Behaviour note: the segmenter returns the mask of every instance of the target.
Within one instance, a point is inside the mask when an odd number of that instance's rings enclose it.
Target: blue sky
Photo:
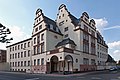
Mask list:
[[[54,20],[56,19],[56,16],[58,12],[58,8],[62,3],[66,5],[68,9],[72,14],[78,18],[81,16],[82,12],[87,11],[90,17],[90,18],[94,18],[97,24],[97,26],[100,31],[104,37],[104,38],[109,46],[109,54],[117,60],[119,60],[120,58],[120,9],[119,11],[120,5],[119,6],[120,0],[115,0],[117,1],[111,0],[0,0],[0,23],[1,23],[7,27],[8,27],[11,29],[12,33],[10,36],[11,38],[11,35],[14,39],[13,43],[27,38],[31,36],[32,30],[33,25],[35,16],[35,11],[39,8],[41,8],[42,9],[44,14],[50,18]],[[3,49],[6,44],[0,44],[0,48]]]

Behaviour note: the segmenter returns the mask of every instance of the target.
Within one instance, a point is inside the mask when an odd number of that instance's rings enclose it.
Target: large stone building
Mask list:
[[[34,21],[33,29],[31,38],[27,39],[11,45],[7,46],[7,60],[10,64],[12,72],[13,71],[23,71],[37,73],[43,73],[60,72],[64,73],[65,72],[69,72],[86,71],[97,70],[97,66],[99,61],[101,60],[103,64],[107,59],[107,53],[108,48],[104,40],[101,41],[103,41],[105,45],[103,45],[97,41],[98,40],[97,32],[95,24],[95,21],[92,19],[90,19],[89,15],[85,12],[84,11],[80,17],[81,18],[77,18],[70,13],[64,4],[61,4],[58,10],[57,18],[55,21],[49,18],[44,15],[41,9],[37,9]],[[98,45],[103,46],[105,46],[105,52],[103,52],[103,55],[101,54],[104,59],[102,60],[97,57],[99,55],[98,52],[99,52],[97,47]]]

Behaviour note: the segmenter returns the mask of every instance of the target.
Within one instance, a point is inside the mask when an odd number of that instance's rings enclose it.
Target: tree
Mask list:
[[[13,40],[13,38],[8,39],[7,37],[9,33],[10,35],[11,33],[10,31],[9,28],[7,28],[0,23],[0,42],[3,43],[10,43],[11,40]]]

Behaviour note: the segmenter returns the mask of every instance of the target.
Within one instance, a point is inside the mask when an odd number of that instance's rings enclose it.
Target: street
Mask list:
[[[80,73],[67,75],[53,74],[30,74],[15,72],[0,72],[0,80],[120,80],[120,72],[112,71],[114,72],[102,71],[96,71],[98,72],[94,72]]]

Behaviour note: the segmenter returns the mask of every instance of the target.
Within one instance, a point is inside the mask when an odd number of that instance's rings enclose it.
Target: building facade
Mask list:
[[[0,50],[0,63],[7,62],[6,60],[7,56],[6,58],[6,52],[7,54],[6,50]]]
[[[80,17],[81,18],[77,18],[70,13],[64,4],[63,4],[59,6],[57,17],[55,21],[49,18],[44,15],[41,9],[37,9],[34,21],[33,29],[31,38],[19,42],[11,45],[7,46],[7,60],[10,64],[11,68],[11,70],[16,71],[23,71],[35,73],[43,73],[62,72],[60,73],[69,72],[88,71],[97,70],[98,61],[97,46],[99,44],[97,40],[98,40],[96,27],[95,25],[95,21],[92,19],[90,19],[89,15],[85,12],[84,11]],[[29,47],[27,46],[28,44],[29,46]]]

